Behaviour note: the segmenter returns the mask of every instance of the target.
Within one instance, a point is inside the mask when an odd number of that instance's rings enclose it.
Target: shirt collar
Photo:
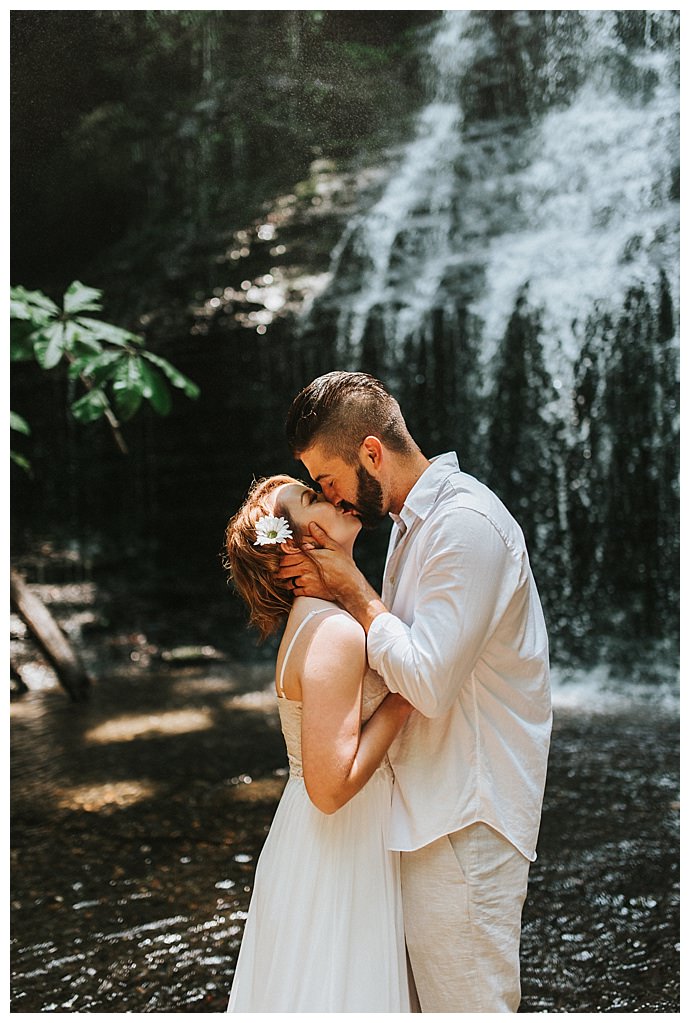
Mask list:
[[[409,492],[399,515],[390,512],[391,516],[403,534],[411,526],[416,519],[424,519],[434,505],[441,487],[448,477],[459,470],[458,458],[455,452],[449,452],[434,457],[430,460],[431,464],[420,477]]]

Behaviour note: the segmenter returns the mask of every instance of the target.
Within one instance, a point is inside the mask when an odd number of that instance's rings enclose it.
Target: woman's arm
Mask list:
[[[324,813],[333,813],[347,802],[363,787],[380,764],[387,750],[411,712],[411,705],[396,693],[388,695],[365,725],[361,726],[362,680],[367,669],[365,633],[359,624],[347,615],[333,615],[321,621],[308,647],[301,676],[302,700],[302,752],[305,786],[312,802]]]

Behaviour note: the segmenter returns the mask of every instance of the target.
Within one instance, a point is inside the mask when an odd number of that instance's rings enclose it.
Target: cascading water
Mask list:
[[[499,343],[520,286],[529,278],[531,303],[544,309],[543,329],[546,345],[560,341],[565,359],[554,363],[555,351],[546,353],[554,370],[571,366],[582,345],[574,326],[597,300],[621,306],[630,285],[655,279],[661,266],[671,270],[674,285],[678,210],[670,199],[677,156],[678,89],[673,77],[674,53],[651,42],[628,51],[616,35],[612,12],[582,11],[584,82],[566,108],[549,110],[527,134],[524,164],[514,176],[512,187],[519,200],[519,214],[487,247],[487,289],[473,307],[486,326],[485,335],[490,346]],[[640,85],[627,98],[617,90],[618,61],[629,62],[628,75]]]
[[[677,588],[678,482],[677,442],[678,162],[678,11],[608,11],[491,12],[443,11],[424,54],[430,96],[377,201],[350,221],[332,255],[329,284],[302,324],[304,336],[314,335],[323,353],[323,371],[337,365],[377,373],[395,390],[425,451],[456,447],[464,466],[489,481],[519,516],[528,539],[553,631],[586,648],[586,636],[604,630],[661,637],[673,629]]]
[[[371,310],[382,304],[399,304],[395,325],[396,338],[401,341],[419,326],[433,304],[442,279],[453,252],[454,212],[457,189],[453,168],[461,147],[462,112],[458,95],[459,76],[471,57],[471,49],[464,37],[469,11],[449,12],[429,45],[426,72],[433,98],[417,117],[415,138],[406,147],[398,169],[373,208],[354,220],[347,228],[333,255],[331,275],[337,279],[349,255],[365,268],[357,289],[349,295],[338,318],[338,349],[345,354],[359,353]]]

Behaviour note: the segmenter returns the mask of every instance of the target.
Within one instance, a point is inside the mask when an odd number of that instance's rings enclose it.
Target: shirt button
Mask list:
[[[391,575],[390,580],[391,585],[395,584],[395,576],[392,576]]]

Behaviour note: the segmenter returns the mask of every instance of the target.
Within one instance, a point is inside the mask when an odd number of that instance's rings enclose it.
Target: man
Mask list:
[[[358,620],[367,633],[368,660],[392,692],[400,692],[416,709],[389,753],[396,777],[389,846],[400,851],[406,941],[422,1012],[516,1012],[520,1001],[519,947],[522,909],[539,827],[551,726],[547,635],[521,529],[490,489],[460,470],[454,453],[427,460],[410,435],[397,403],[376,379],[361,373],[333,372],[314,380],[295,398],[286,423],[289,443],[330,502],[373,526],[388,514],[394,520],[380,597],[350,559],[315,523],[310,530],[318,549],[284,556],[281,573],[296,593],[333,598]]]

